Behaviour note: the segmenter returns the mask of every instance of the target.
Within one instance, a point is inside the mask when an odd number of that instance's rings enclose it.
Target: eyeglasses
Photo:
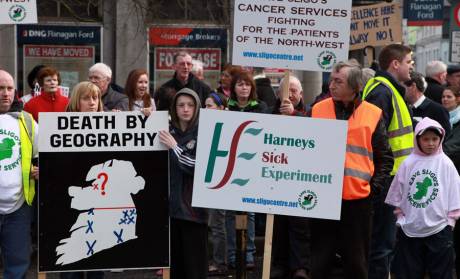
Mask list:
[[[105,77],[96,75],[91,75],[88,77],[89,81],[94,82],[99,82],[105,79]]]

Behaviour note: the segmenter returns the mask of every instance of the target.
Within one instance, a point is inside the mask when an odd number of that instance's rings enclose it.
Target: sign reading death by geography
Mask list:
[[[340,216],[341,199],[347,125],[346,121],[290,117],[286,116],[266,115],[250,113],[202,110],[200,114],[197,152],[192,205],[198,207],[214,208],[295,216],[311,217],[338,220]]]
[[[158,130],[168,130],[168,112],[155,112],[149,117],[134,112],[118,112],[114,113],[40,113],[39,157],[40,169],[39,209],[40,232],[39,237],[39,271],[99,270],[137,268],[169,267],[168,173],[168,152],[158,139]]]
[[[351,10],[351,0],[322,0],[304,1],[284,0],[270,1],[236,0],[234,16],[233,59],[232,63],[237,65],[280,68],[330,72],[334,63],[339,61],[348,59],[350,14]]]

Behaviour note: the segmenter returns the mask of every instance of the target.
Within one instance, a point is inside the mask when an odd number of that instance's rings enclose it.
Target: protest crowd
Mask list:
[[[111,67],[99,62],[88,69],[88,79],[71,88],[69,97],[65,97],[60,88],[60,74],[54,67],[38,64],[29,74],[27,79],[31,92],[18,97],[12,74],[0,69],[0,133],[10,133],[13,139],[0,141],[0,161],[14,150],[21,153],[14,171],[0,171],[0,243],[4,279],[24,279],[31,262],[32,236],[36,235],[37,225],[32,225],[37,207],[35,194],[39,181],[38,146],[40,112],[82,112],[89,113],[137,111],[148,117],[155,117],[155,111],[169,111],[170,128],[159,133],[160,142],[169,149],[169,198],[171,279],[203,279],[209,276],[231,274],[237,268],[235,218],[240,212],[192,207],[192,194],[200,108],[264,114],[344,120],[348,122],[340,220],[333,220],[276,215],[274,219],[271,278],[318,279],[327,278],[335,267],[341,268],[344,278],[397,278],[460,278],[460,228],[455,225],[460,213],[460,69],[459,65],[447,65],[440,60],[427,63],[425,75],[414,71],[410,47],[392,43],[382,49],[378,58],[378,67],[365,69],[354,59],[335,63],[328,81],[313,103],[307,104],[302,95],[309,87],[292,74],[284,78],[276,91],[271,87],[269,79],[251,69],[229,64],[223,68],[218,89],[210,88],[203,76],[203,65],[193,60],[189,53],[181,51],[174,55],[174,76],[155,90],[149,86],[149,73],[144,69],[132,69],[122,87],[113,81]],[[255,254],[256,214],[248,211],[245,266],[249,270],[256,268]],[[103,278],[107,276],[103,271],[61,272],[60,278]],[[426,175],[422,182],[417,175]],[[283,88],[288,88],[288,94],[283,94]]]

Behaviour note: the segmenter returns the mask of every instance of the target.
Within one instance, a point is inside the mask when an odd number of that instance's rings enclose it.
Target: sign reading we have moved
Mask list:
[[[292,117],[249,113],[208,110],[201,110],[200,115],[192,205],[196,207],[214,208],[232,210],[340,220],[340,210],[342,191],[343,172],[347,126],[346,121]]]
[[[351,0],[313,0],[309,1],[287,0],[272,1],[268,0],[235,0],[233,39],[233,64],[247,66],[266,67],[330,72],[334,63],[348,59],[350,26]]]

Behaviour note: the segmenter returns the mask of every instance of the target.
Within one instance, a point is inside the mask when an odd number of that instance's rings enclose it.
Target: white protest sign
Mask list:
[[[311,217],[338,220],[340,216],[347,127],[347,121],[305,118],[249,113],[208,110],[201,110],[200,115],[192,205],[196,207],[214,208],[295,216]]]
[[[269,67],[316,71],[331,71],[333,63],[348,59],[351,10],[351,0],[313,0],[309,1],[289,0],[266,1],[240,0],[235,0],[233,48],[233,64],[247,66]]]
[[[161,130],[168,130],[168,112],[164,111],[154,111],[150,117],[145,116],[139,112],[114,112],[92,113],[39,113],[40,128],[39,141],[40,152],[103,151],[132,151],[155,150],[166,150],[166,147],[160,143],[157,132]]]
[[[23,0],[21,1],[0,1],[0,24],[22,24],[37,23],[37,13],[36,0]]]

